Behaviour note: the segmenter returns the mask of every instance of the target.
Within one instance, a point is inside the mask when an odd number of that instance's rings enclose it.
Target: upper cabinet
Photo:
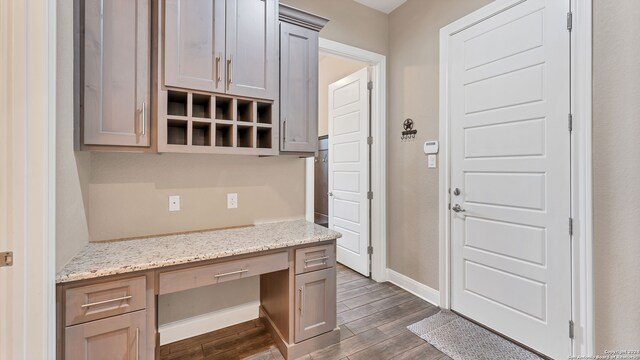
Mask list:
[[[225,60],[225,0],[165,0],[165,31],[164,52],[165,84],[168,86],[213,92],[225,92],[227,71],[223,64]]]
[[[278,3],[278,0],[76,0],[76,67],[77,101],[76,148],[83,150],[231,154],[271,156],[282,154],[308,155],[317,151],[318,53],[318,33],[327,20]]]
[[[277,0],[165,0],[164,64],[165,82],[166,86],[263,99],[276,100],[278,92]]]
[[[281,130],[280,149],[281,153],[313,153],[317,152],[318,120],[318,45],[320,29],[327,23],[326,19],[280,4],[280,90]]]
[[[227,0],[226,21],[226,41],[227,93],[233,95],[267,99],[276,99],[278,95],[278,39],[277,26],[278,2],[274,0]]]
[[[84,25],[84,32],[80,32],[80,41],[82,45],[79,50],[80,60],[76,74],[80,80],[79,108],[80,116],[79,133],[80,149],[92,146],[149,147],[150,143],[150,0],[86,0],[78,2],[80,23]]]

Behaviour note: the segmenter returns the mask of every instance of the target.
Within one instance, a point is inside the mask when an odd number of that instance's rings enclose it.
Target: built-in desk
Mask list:
[[[159,359],[159,337],[157,317],[157,301],[159,295],[260,275],[260,316],[272,334],[278,347],[286,359],[293,359],[320,348],[339,342],[339,331],[336,325],[336,278],[335,261],[337,232],[300,220],[229,229],[89,244],[57,274],[57,335],[58,359],[83,359],[106,354],[113,358],[146,359]]]

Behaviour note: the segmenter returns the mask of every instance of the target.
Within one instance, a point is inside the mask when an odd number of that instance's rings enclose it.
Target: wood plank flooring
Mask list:
[[[338,324],[341,332],[341,342],[302,357],[301,360],[398,360],[407,359],[446,360],[450,358],[406,329],[407,326],[438,312],[438,308],[407,292],[390,283],[377,283],[341,265],[338,265],[337,283],[338,288],[337,299]],[[283,359],[260,320],[252,321],[163,346],[160,350],[162,360],[189,359],[199,359],[216,360],[224,359],[267,360],[279,360]]]

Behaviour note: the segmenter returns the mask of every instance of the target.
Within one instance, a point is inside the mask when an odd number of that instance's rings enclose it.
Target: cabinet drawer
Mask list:
[[[287,269],[289,266],[288,253],[287,251],[266,255],[208,265],[161,273],[159,277],[159,293],[160,295],[229,281]]]
[[[295,253],[295,264],[296,274],[298,274],[334,267],[336,264],[335,248],[333,244],[325,245],[297,249]]]
[[[65,292],[65,325],[68,326],[144,309],[146,308],[146,278],[143,276],[134,278],[113,281],[67,289]]]

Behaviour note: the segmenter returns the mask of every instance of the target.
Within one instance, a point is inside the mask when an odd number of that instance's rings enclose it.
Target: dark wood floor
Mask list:
[[[346,267],[339,265],[337,279],[338,286],[337,301],[338,322],[341,332],[341,342],[310,354],[301,359],[308,360],[330,359],[334,360],[362,360],[411,359],[442,360],[451,359],[406,329],[407,326],[438,312],[438,308],[390,283],[377,283],[354,272]],[[160,351],[162,360],[187,359],[227,359],[276,360],[283,359],[275,346],[272,338],[259,319],[163,346]]]

